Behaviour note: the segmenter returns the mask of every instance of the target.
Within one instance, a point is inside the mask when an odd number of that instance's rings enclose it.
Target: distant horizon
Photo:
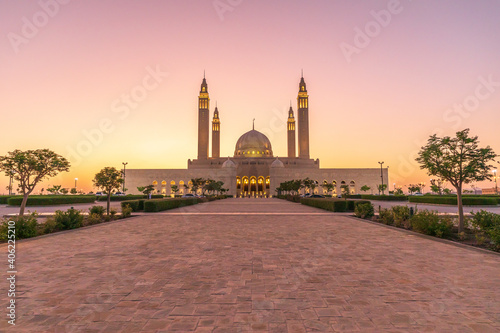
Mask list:
[[[255,128],[268,136],[276,156],[286,156],[286,117],[291,101],[294,111],[302,69],[310,97],[310,158],[319,159],[322,167],[339,168],[377,168],[379,160],[389,167],[389,187],[425,182],[428,190],[430,177],[415,162],[416,153],[432,134],[453,136],[455,132],[466,128],[479,137],[481,147],[489,145],[500,154],[499,133],[493,129],[499,119],[500,91],[500,69],[497,64],[500,53],[500,22],[497,17],[500,7],[498,1],[440,1],[378,0],[363,4],[343,0],[311,3],[297,0],[268,2],[262,0],[234,2],[221,1],[168,3],[157,0],[141,3],[126,0],[119,5],[91,0],[86,2],[54,0],[28,3],[10,2],[0,5],[0,28],[6,32],[0,42],[0,74],[4,82],[0,91],[0,106],[5,124],[0,145],[0,156],[16,149],[48,148],[72,160],[70,171],[44,182],[35,191],[53,184],[71,188],[78,177],[78,187],[90,192],[94,174],[107,165],[122,169],[122,162],[128,162],[127,169],[185,168],[188,160],[196,158],[197,96],[205,72],[211,99],[211,116],[217,102],[221,120],[221,156],[233,156],[236,140],[251,127],[255,117]],[[0,184],[4,193],[10,179],[2,174]],[[494,181],[477,183],[480,188],[493,188]],[[75,157],[78,147],[86,153]]]

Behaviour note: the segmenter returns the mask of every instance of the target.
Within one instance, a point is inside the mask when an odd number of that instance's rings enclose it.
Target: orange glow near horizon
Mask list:
[[[16,149],[48,148],[70,159],[71,170],[45,182],[37,189],[59,184],[71,189],[76,177],[80,189],[92,190],[92,177],[105,166],[123,167],[121,162],[128,162],[127,169],[187,168],[187,159],[197,158],[197,100],[205,69],[210,99],[210,118],[217,102],[220,119],[220,157],[233,156],[236,140],[251,128],[255,117],[255,129],[269,137],[275,156],[286,156],[288,110],[292,100],[295,113],[302,67],[310,101],[309,121],[311,158],[319,158],[321,168],[377,168],[379,160],[389,167],[390,187],[429,181],[430,177],[415,164],[416,153],[431,134],[450,135],[464,128],[470,128],[473,135],[478,135],[482,145],[489,145],[500,153],[498,125],[500,98],[500,70],[498,66],[500,23],[496,17],[500,4],[494,1],[400,2],[401,11],[391,17],[391,21],[347,59],[341,45],[358,45],[363,38],[355,34],[376,20],[372,13],[387,10],[389,1],[378,0],[362,3],[339,1],[307,3],[300,1],[245,1],[224,13],[218,12],[211,1],[201,3],[189,1],[171,3],[155,0],[144,2],[125,1],[119,4],[92,0],[68,2],[21,44],[13,47],[12,34],[22,35],[29,28],[23,27],[23,16],[29,21],[42,9],[37,2],[3,2],[0,14],[0,26],[8,37],[0,40],[1,77],[0,102],[3,125],[0,155]],[[9,180],[1,175],[0,184],[4,193]],[[480,187],[494,187],[494,182],[483,182]]]

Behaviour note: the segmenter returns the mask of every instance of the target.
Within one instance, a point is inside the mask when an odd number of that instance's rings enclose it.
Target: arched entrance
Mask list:
[[[270,176],[236,176],[236,192],[238,197],[269,197],[270,193]]]

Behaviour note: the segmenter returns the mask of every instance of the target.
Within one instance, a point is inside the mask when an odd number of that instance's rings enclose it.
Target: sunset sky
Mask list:
[[[238,136],[251,129],[255,117],[255,128],[270,137],[275,155],[286,156],[286,113],[292,100],[294,111],[302,68],[310,96],[311,157],[319,158],[322,168],[377,168],[380,160],[389,166],[390,183],[401,185],[430,180],[414,161],[415,154],[431,134],[451,135],[465,127],[500,154],[499,114],[500,108],[500,2],[496,0],[471,1],[467,0],[389,0],[356,1],[348,0],[284,1],[245,0],[119,1],[48,0],[34,1],[0,0],[0,106],[2,117],[1,156],[15,149],[50,148],[73,162],[70,171],[50,180],[40,187],[59,184],[71,188],[77,176],[79,189],[91,190],[93,175],[105,166],[122,167],[122,162],[128,162],[127,168],[186,168],[188,159],[197,158],[197,97],[205,70],[213,110],[217,100],[221,121],[221,156],[232,156]],[[9,182],[3,174],[0,178],[1,194]],[[133,92],[140,100],[125,101]],[[481,187],[493,187],[489,181]]]

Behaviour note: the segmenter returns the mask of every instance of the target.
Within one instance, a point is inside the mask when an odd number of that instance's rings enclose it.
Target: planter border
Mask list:
[[[411,235],[420,237],[426,239],[431,240],[445,244],[451,245],[465,249],[471,250],[485,254],[495,255],[500,257],[500,252],[498,252],[469,245],[442,238],[427,235],[410,230],[405,229],[377,222],[371,221],[366,219],[362,219],[352,215],[348,215],[347,217],[363,222],[384,227]]]

